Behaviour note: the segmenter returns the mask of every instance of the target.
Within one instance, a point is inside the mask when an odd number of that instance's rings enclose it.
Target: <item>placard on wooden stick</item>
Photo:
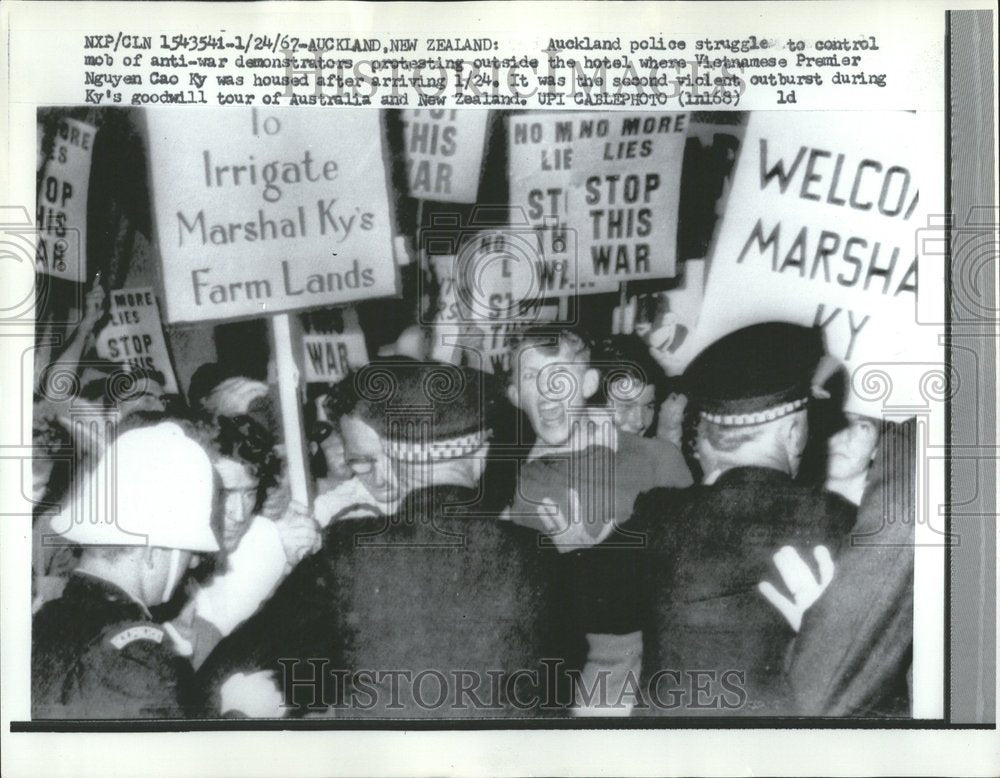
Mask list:
[[[410,196],[416,198],[459,203],[476,203],[482,167],[488,112],[484,110],[404,109],[402,115],[404,130],[404,147]]]
[[[299,355],[302,335],[286,312],[393,294],[398,290],[380,113],[369,109],[314,112],[275,109],[240,111],[193,110],[147,112],[155,221],[160,250],[168,319],[173,323],[270,315],[272,353],[275,361],[289,481],[293,498],[308,504],[309,488],[301,407]]]
[[[390,210],[378,111],[351,109],[308,113],[286,109],[253,109],[246,111],[188,110],[152,110],[147,114],[154,210],[162,262],[167,321],[180,322],[235,318],[323,306],[394,294],[397,290]]]
[[[852,114],[797,113],[794,121],[767,112],[751,116],[739,158],[727,207],[709,265],[706,293],[697,331],[697,346],[689,355],[731,330],[761,321],[784,320],[822,328],[828,351],[853,373],[865,365],[881,370],[927,360],[938,352],[931,329],[920,326],[916,309],[918,279],[916,238],[936,192],[922,177],[923,157],[932,153],[920,139],[928,137],[918,116],[907,113],[885,114],[877,118],[878,133],[858,133],[858,117]],[[854,390],[848,397],[848,409],[874,416],[881,414],[882,399],[866,399]],[[891,389],[898,404],[910,393],[918,403],[919,382],[897,382]]]
[[[91,164],[97,128],[85,122],[68,118],[61,118],[57,126],[50,155],[42,161],[43,170],[39,187],[36,218],[38,237],[36,248],[36,264],[39,271],[63,279],[82,283],[86,281],[87,209]]]
[[[528,112],[510,118],[508,132],[510,200],[534,227],[545,227],[542,243],[546,297],[618,291],[620,283],[636,280],[671,277],[675,274],[676,234],[680,178],[687,131],[688,113],[632,113],[550,112]]]
[[[156,297],[152,287],[137,287],[125,289],[111,290],[110,295],[109,322],[96,337],[96,353],[102,358],[143,370],[157,371],[164,376],[164,391],[171,394],[180,392],[178,386],[163,331]]]

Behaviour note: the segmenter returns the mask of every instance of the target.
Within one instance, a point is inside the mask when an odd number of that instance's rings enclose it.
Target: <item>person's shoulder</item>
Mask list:
[[[127,661],[156,662],[163,658],[170,658],[173,654],[171,639],[163,627],[150,621],[128,621],[107,625],[90,644],[89,649],[91,653],[104,653]]]
[[[696,491],[685,487],[666,486],[660,486],[641,492],[636,498],[633,509],[633,514],[628,527],[640,527],[642,522],[649,522],[658,523],[663,516],[668,514],[676,520],[680,519],[677,512],[679,508],[697,497]]]
[[[99,635],[107,625],[130,620],[140,615],[140,608],[130,600],[126,601],[123,597],[107,597],[108,590],[99,583],[73,574],[68,579],[61,596],[45,603],[33,617],[33,629],[40,635],[54,631],[64,636],[68,631],[78,636]]]
[[[109,625],[85,647],[78,660],[74,674],[78,688],[77,695],[111,715],[152,715],[172,717],[182,715],[180,690],[190,680],[184,675],[191,672],[175,651],[171,638],[161,626],[149,621],[126,621]]]
[[[344,545],[352,543],[355,538],[381,532],[387,532],[392,523],[389,515],[374,515],[354,518],[347,520],[332,522],[326,529],[324,533],[323,548],[326,552],[339,552],[349,547]]]
[[[858,513],[858,508],[844,497],[823,487],[814,487],[815,499],[822,507],[822,515],[826,523],[831,530],[837,532],[846,532],[855,524]]]
[[[629,466],[633,463],[639,463],[652,468],[656,474],[656,478],[660,486],[681,487],[691,485],[693,481],[690,471],[680,449],[671,442],[657,438],[646,438],[630,433],[619,433],[618,451],[620,464]]]
[[[545,454],[519,463],[518,468],[517,486],[513,500],[514,511],[518,514],[525,511],[533,514],[537,504],[545,497],[554,498],[562,494],[565,490],[569,473],[581,469],[570,465],[570,461],[577,461],[587,455],[587,451],[565,451],[558,454]]]
[[[108,625],[84,645],[76,663],[83,685],[121,691],[153,689],[174,685],[178,675],[178,660],[170,637],[162,627],[150,621],[126,621]]]

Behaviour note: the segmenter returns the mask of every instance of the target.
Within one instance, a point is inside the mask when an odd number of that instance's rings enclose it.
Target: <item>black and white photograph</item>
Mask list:
[[[882,116],[884,132],[857,137],[851,114],[557,112],[358,109],[334,111],[55,109],[39,110],[38,209],[40,268],[50,268],[48,318],[37,320],[39,351],[33,433],[46,454],[33,465],[32,714],[36,719],[249,718],[846,717],[912,717],[915,416],[871,410],[871,388],[858,366],[916,353],[917,258],[905,232],[922,217],[920,117],[900,112]]]
[[[815,2],[155,2],[8,0],[0,9],[4,193],[0,200],[0,733],[3,775],[995,775],[1000,768],[996,737],[997,244],[995,3]]]

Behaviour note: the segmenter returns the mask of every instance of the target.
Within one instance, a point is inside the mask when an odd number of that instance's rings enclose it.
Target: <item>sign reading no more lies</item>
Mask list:
[[[151,287],[138,287],[110,291],[109,321],[96,338],[96,349],[98,356],[113,362],[127,365],[132,370],[158,371],[164,377],[164,391],[171,394],[179,391],[175,375],[170,360],[155,293]]]
[[[239,111],[191,109],[183,111],[153,110],[146,112],[156,228],[161,255],[168,321],[181,322],[235,318],[329,305],[396,294],[396,273],[379,112],[353,109],[324,112],[304,112],[284,109]]]
[[[687,134],[688,113],[649,113],[533,112],[511,117],[508,130],[510,200],[534,227],[546,230],[541,234],[546,297],[613,291],[623,281],[671,277],[675,274],[677,218],[681,169]]]

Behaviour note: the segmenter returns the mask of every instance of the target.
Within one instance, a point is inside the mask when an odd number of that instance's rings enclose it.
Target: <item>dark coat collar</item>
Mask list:
[[[792,477],[787,473],[771,467],[751,466],[742,466],[726,470],[716,480],[712,486],[732,486],[748,484],[789,484],[793,482]]]
[[[147,608],[121,588],[107,580],[85,572],[77,570],[70,576],[63,594],[63,598],[68,597],[93,602],[102,602],[135,610],[135,619],[150,619],[151,617]]]

